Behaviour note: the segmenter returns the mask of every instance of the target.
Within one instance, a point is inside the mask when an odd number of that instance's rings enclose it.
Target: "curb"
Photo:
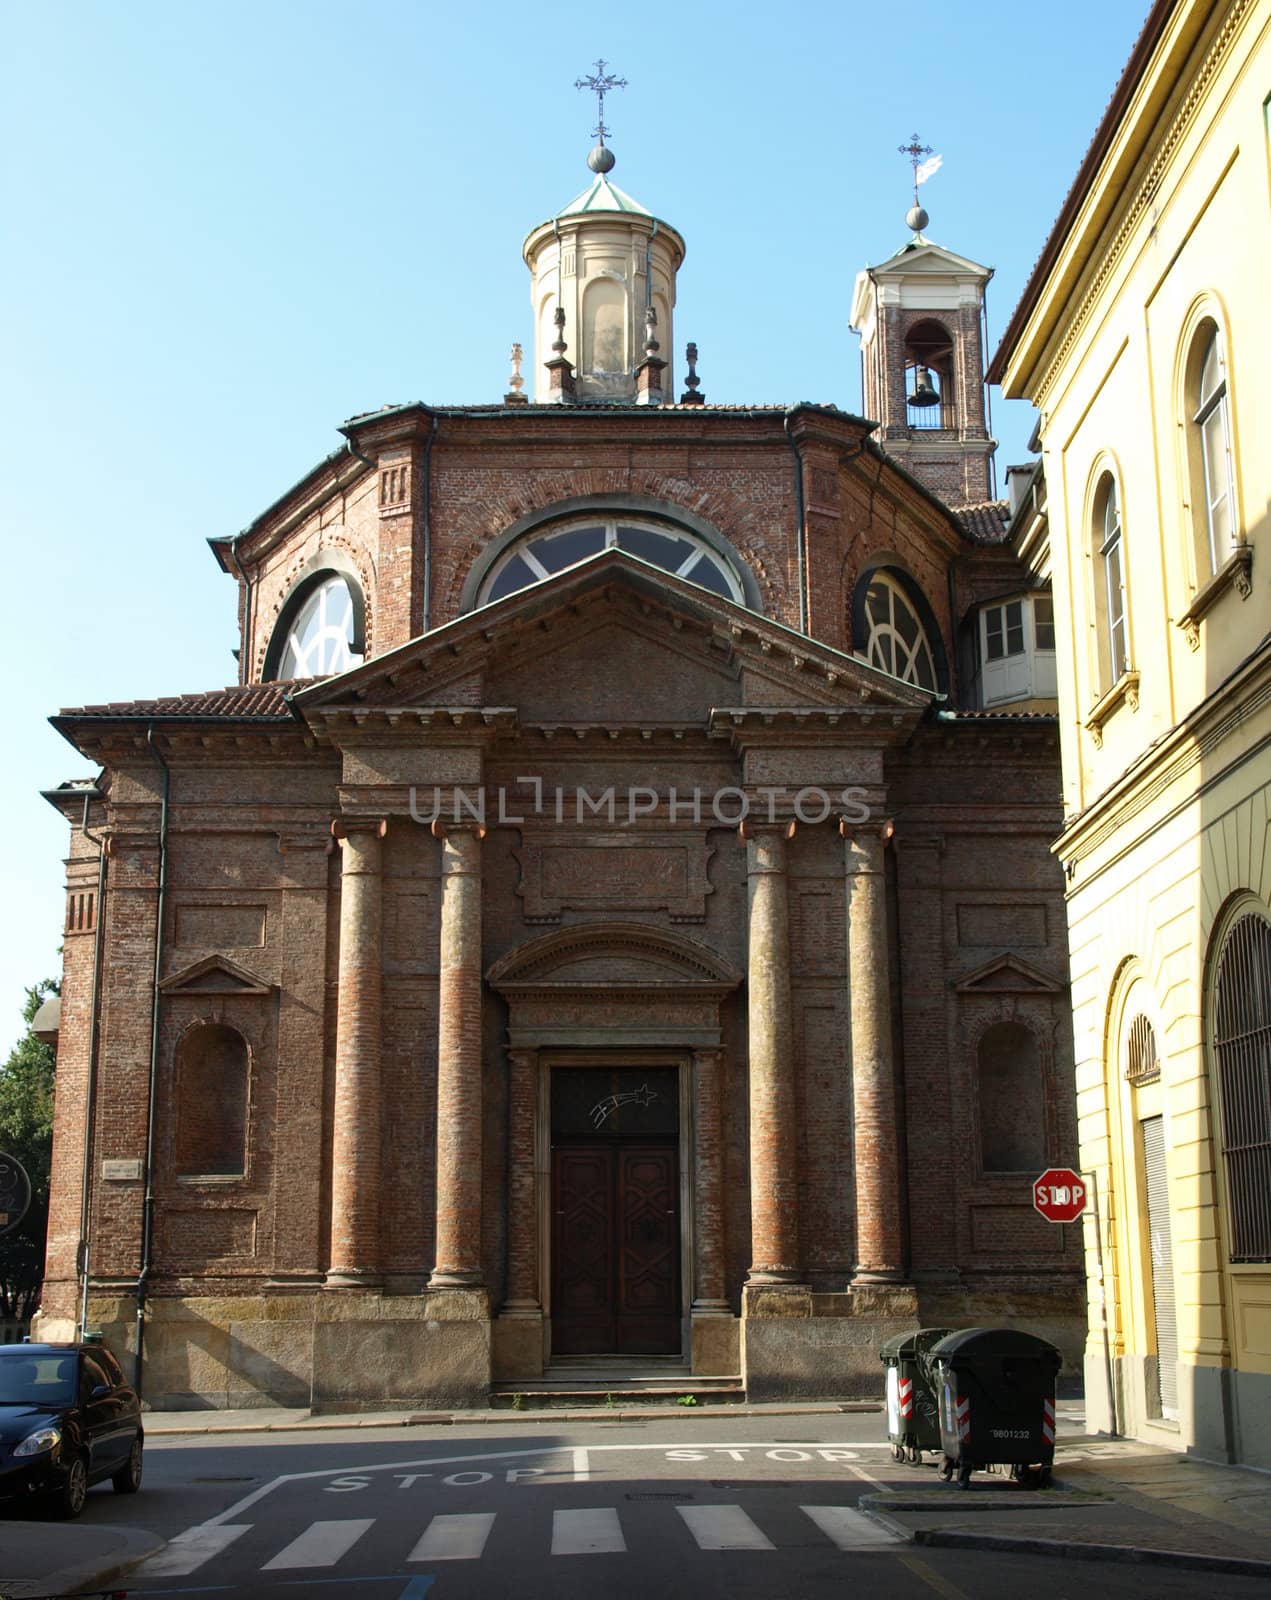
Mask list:
[[[131,1571],[142,1562],[167,1547],[167,1540],[144,1530],[116,1525],[102,1524],[94,1526],[94,1531],[111,1533],[119,1536],[122,1546],[106,1557],[91,1558],[62,1567],[42,1577],[0,1580],[5,1595],[13,1600],[22,1600],[23,1596],[73,1595],[89,1587],[107,1587]]]
[[[1271,1561],[1252,1558],[1207,1555],[1192,1551],[1172,1551],[1125,1545],[1087,1543],[937,1528],[912,1530],[912,1543],[930,1547],[970,1548],[1060,1557],[1073,1560],[1109,1561],[1152,1566],[1170,1566],[1185,1570],[1217,1572],[1235,1576],[1271,1577]]]
[[[380,1415],[358,1418],[314,1415],[266,1423],[191,1423],[168,1427],[155,1422],[163,1413],[148,1413],[147,1443],[166,1438],[198,1435],[295,1432],[300,1431],[408,1428],[430,1426],[513,1426],[549,1423],[617,1423],[697,1419],[715,1421],[730,1418],[805,1417],[848,1414],[882,1413],[883,1406],[875,1401],[833,1403],[824,1406],[750,1407],[742,1405],[604,1408],[600,1406],[577,1409],[555,1408],[498,1411],[415,1413],[404,1415]]]

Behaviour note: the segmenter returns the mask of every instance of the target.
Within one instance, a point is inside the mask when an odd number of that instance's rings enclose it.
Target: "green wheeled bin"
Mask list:
[[[932,1386],[924,1356],[950,1333],[946,1328],[924,1328],[896,1335],[880,1348],[880,1358],[885,1365],[887,1425],[894,1459],[919,1464],[923,1451],[938,1451],[941,1447],[937,1394]]]
[[[967,1488],[973,1470],[994,1465],[1011,1465],[1011,1476],[1030,1486],[1044,1486],[1050,1482],[1055,1440],[1055,1383],[1063,1359],[1055,1347],[1039,1337],[1011,1328],[978,1328],[952,1333],[929,1351],[939,1378],[939,1421],[946,1482],[957,1472],[959,1485]]]

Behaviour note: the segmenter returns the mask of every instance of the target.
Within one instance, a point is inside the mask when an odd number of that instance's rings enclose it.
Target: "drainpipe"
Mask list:
[[[438,428],[438,416],[433,412],[430,433],[425,443],[421,467],[422,485],[423,594],[422,633],[427,634],[430,630],[431,606],[432,546],[431,529],[431,485],[430,462],[432,448]]]
[[[103,926],[105,915],[105,890],[107,871],[106,840],[100,836],[92,834],[88,827],[90,802],[94,796],[91,790],[84,798],[81,832],[85,839],[98,846],[99,857],[94,938],[93,972],[90,1002],[90,1027],[84,1128],[77,1270],[81,1276],[79,1339],[84,1340],[86,1332],[91,1245],[90,1238],[91,1166],[92,1160],[99,1036],[99,992],[104,953]]]
[[[155,1128],[158,1072],[160,988],[167,878],[167,840],[170,785],[170,769],[154,741],[154,726],[152,722],[147,729],[147,745],[162,771],[159,837],[158,885],[152,993],[152,1015],[148,1090],[141,1256],[136,1288],[136,1348],[133,1386],[140,1396],[142,1388],[142,1357],[147,1289],[153,1254]]]
[[[806,634],[808,630],[807,610],[806,531],[806,518],[802,476],[802,460],[791,433],[791,412],[787,411],[784,421],[784,428],[795,463],[794,477],[798,531],[798,578],[799,630]]]

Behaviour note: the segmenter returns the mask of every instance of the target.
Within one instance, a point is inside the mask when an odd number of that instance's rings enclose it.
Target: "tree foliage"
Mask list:
[[[0,1238],[0,1321],[26,1321],[37,1307],[41,1283],[47,1227],[54,1096],[55,1051],[35,1037],[30,1026],[43,1001],[60,990],[55,980],[47,980],[27,989],[23,1013],[27,1030],[0,1069],[0,1151],[17,1159],[25,1169],[32,1183],[32,1203],[19,1227]]]

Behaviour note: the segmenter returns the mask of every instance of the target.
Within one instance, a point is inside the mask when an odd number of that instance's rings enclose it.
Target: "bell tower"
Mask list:
[[[913,236],[900,251],[876,267],[866,267],[856,278],[849,324],[861,337],[863,410],[879,424],[879,443],[895,460],[952,507],[980,503],[992,498],[992,459],[997,443],[989,436],[984,375],[984,295],[993,271],[925,238],[929,215],[918,202],[919,157],[930,153],[915,137],[902,151],[915,159],[914,203],[905,220]]]
[[[655,404],[674,398],[673,325],[677,272],[686,254],[682,236],[609,180],[617,159],[605,143],[604,94],[626,83],[606,72],[602,59],[591,76],[579,79],[576,86],[597,93],[600,105],[596,144],[586,159],[594,178],[589,187],[526,238],[522,251],[532,277],[531,292],[535,322],[534,396],[537,403],[568,401]]]

